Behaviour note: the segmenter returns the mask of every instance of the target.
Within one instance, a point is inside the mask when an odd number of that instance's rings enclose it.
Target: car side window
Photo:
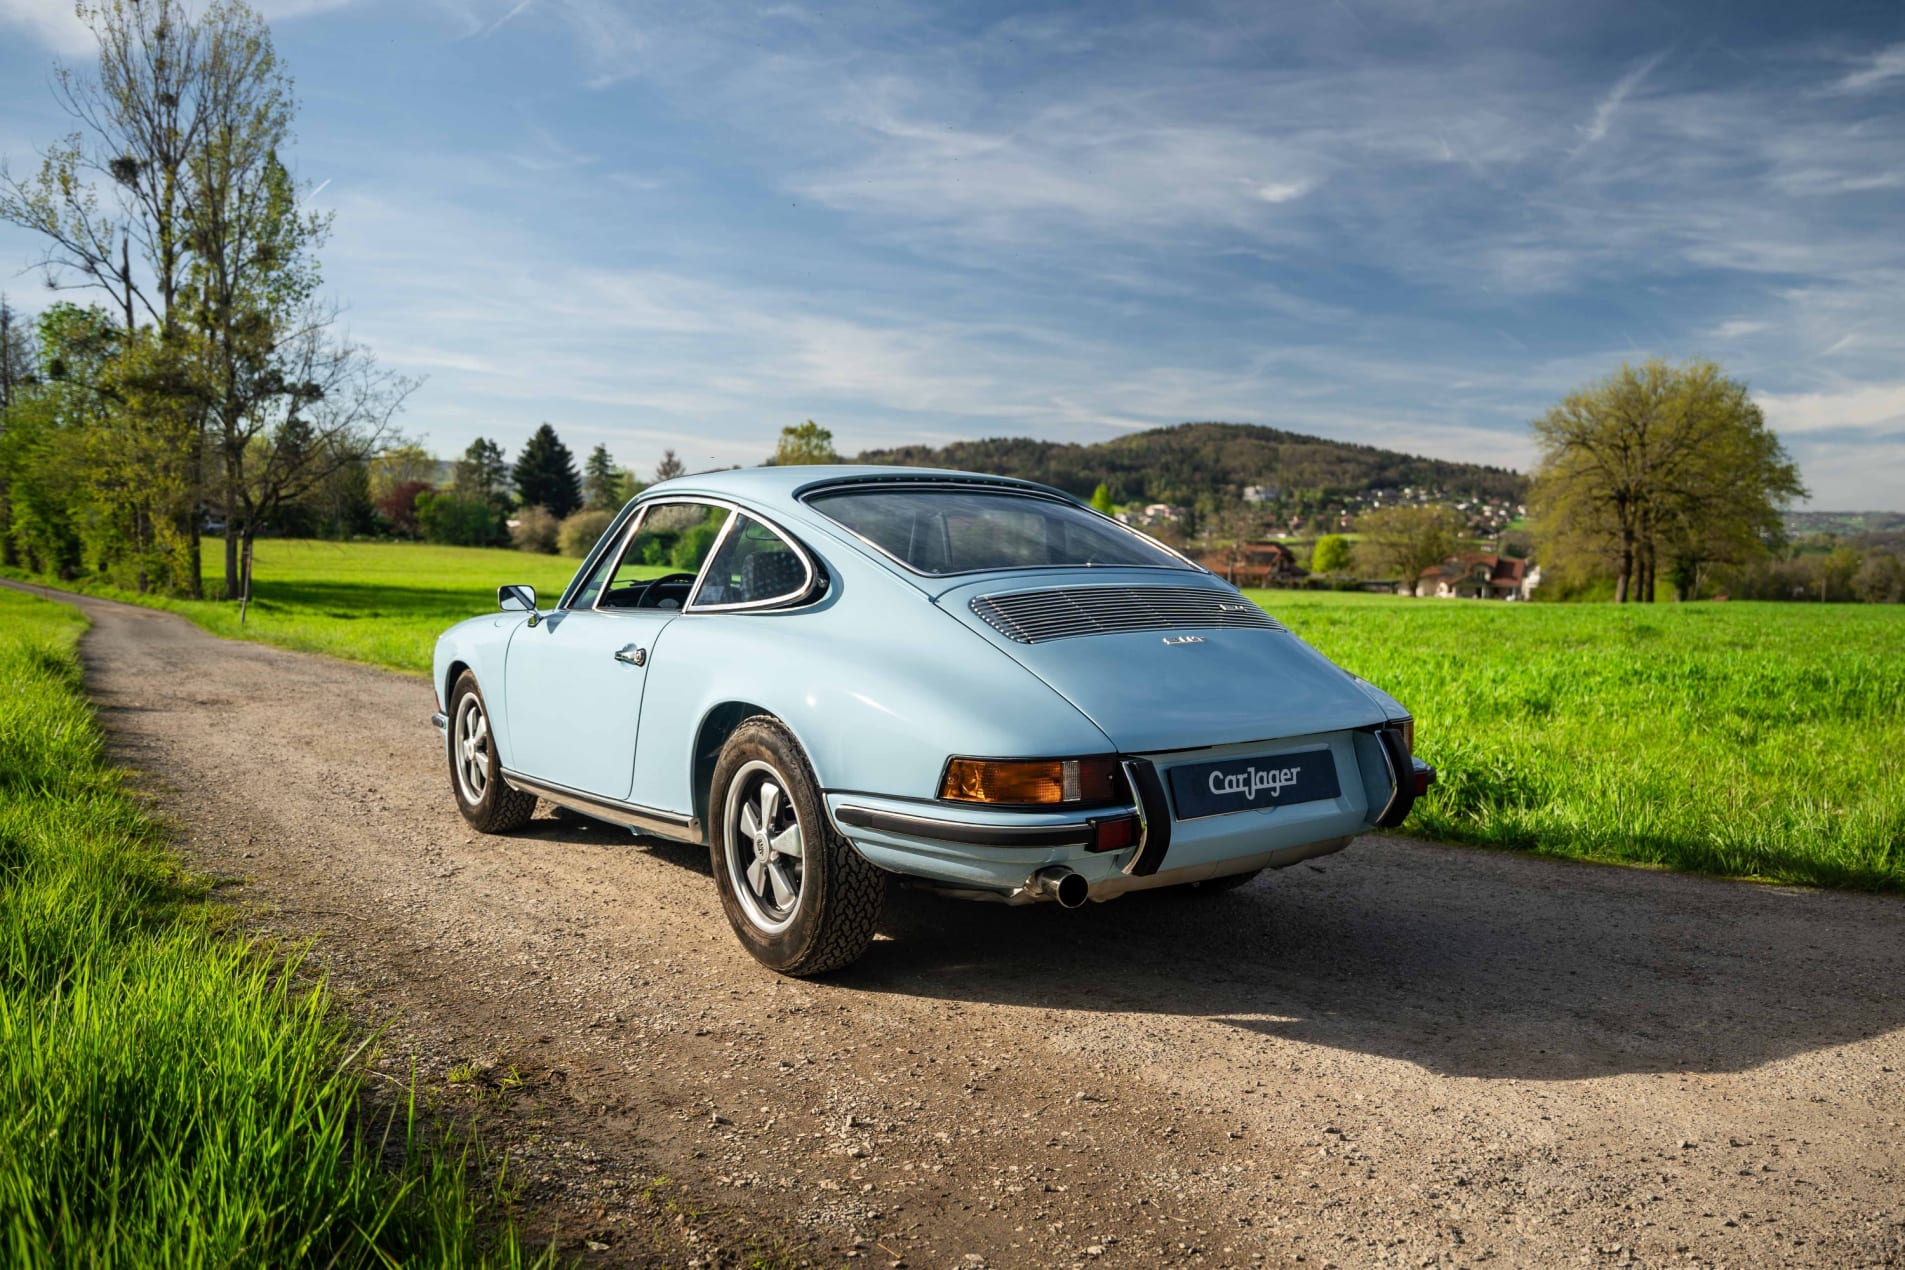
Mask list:
[[[770,527],[739,512],[735,522],[709,565],[700,589],[694,596],[695,609],[767,603],[793,598],[803,592],[811,579],[811,569],[799,552]]]
[[[604,550],[586,579],[575,591],[567,607],[571,609],[588,609],[594,606],[605,582],[617,566],[619,541],[628,528],[626,520],[611,526],[608,532],[616,539]]]
[[[684,606],[730,512],[723,508],[695,502],[664,502],[649,505],[598,601],[602,609],[677,608]]]

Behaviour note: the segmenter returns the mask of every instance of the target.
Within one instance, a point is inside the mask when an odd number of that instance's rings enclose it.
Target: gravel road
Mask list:
[[[1225,1265],[1905,1265],[1905,906],[1896,899],[1745,885],[1377,838],[1226,894],[1136,896],[1075,912],[968,905],[897,891],[864,962],[824,983],[782,980],[751,963],[725,927],[704,854],[549,815],[508,839],[474,835],[455,814],[424,680],[216,637],[160,612],[75,597],[95,623],[83,646],[88,683],[119,754],[184,831],[186,849],[265,930],[310,940],[356,1011],[388,1027],[386,1048],[454,1098],[485,1108],[529,1201],[593,1262],[729,1261],[737,1230],[833,1265]]]

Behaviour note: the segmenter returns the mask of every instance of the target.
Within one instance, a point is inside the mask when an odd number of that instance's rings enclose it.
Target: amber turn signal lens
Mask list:
[[[1119,762],[1113,757],[1066,760],[994,760],[955,758],[948,764],[939,797],[956,801],[1024,806],[1094,805],[1119,800]]]
[[[1415,722],[1411,716],[1400,721],[1399,726],[1401,730],[1403,742],[1406,750],[1412,757],[1415,752]]]

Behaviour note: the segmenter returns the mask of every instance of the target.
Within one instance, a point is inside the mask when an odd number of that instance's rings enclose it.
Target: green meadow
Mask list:
[[[156,826],[106,763],[101,735],[82,691],[75,647],[85,622],[72,608],[0,589],[0,1261],[13,1266],[353,1266],[521,1264],[526,1255],[462,1151],[450,1148],[409,1102],[379,1109],[365,1099],[364,1045],[321,985],[302,977],[294,960],[218,929],[201,881],[180,871]]]
[[[1437,791],[1418,805],[1409,831],[1446,840],[1553,855],[1776,881],[1875,890],[1905,890],[1905,610],[1895,606],[1715,603],[1632,606],[1499,603],[1269,590],[1252,596],[1330,658],[1392,692],[1418,715],[1418,749],[1442,774]],[[427,671],[435,635],[452,621],[493,608],[496,584],[526,581],[551,598],[565,585],[577,562],[498,550],[268,540],[258,543],[254,605],[244,637],[412,671]],[[234,605],[150,600],[222,635],[241,635]]]
[[[1417,751],[1438,768],[1441,784],[1415,811],[1409,830],[1447,840],[1546,854],[1776,881],[1876,890],[1905,890],[1905,608],[1879,605],[1700,603],[1682,605],[1532,604],[1254,591],[1253,597],[1331,659],[1390,691],[1417,715]]]

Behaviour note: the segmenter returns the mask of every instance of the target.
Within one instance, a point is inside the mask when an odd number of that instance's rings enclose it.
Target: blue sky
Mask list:
[[[1005,434],[1087,441],[1188,418],[1251,421],[1445,457],[1525,466],[1530,416],[1626,358],[1711,356],[1748,381],[1801,464],[1818,507],[1905,509],[1905,5],[1686,3],[1630,6],[1407,0],[1239,5],[636,4],[605,0],[274,0],[264,5],[303,101],[295,166],[337,220],[324,271],[353,333],[392,366],[426,378],[403,423],[446,457],[482,433],[514,449],[545,419],[580,453],[598,442],[644,472],[671,445],[693,466],[760,461],[782,426],[812,416],[833,429],[840,449]],[[51,60],[86,56],[69,0],[0,0],[0,149],[18,169],[66,127],[47,90]],[[28,237],[0,228],[0,284],[28,310],[47,303]]]

